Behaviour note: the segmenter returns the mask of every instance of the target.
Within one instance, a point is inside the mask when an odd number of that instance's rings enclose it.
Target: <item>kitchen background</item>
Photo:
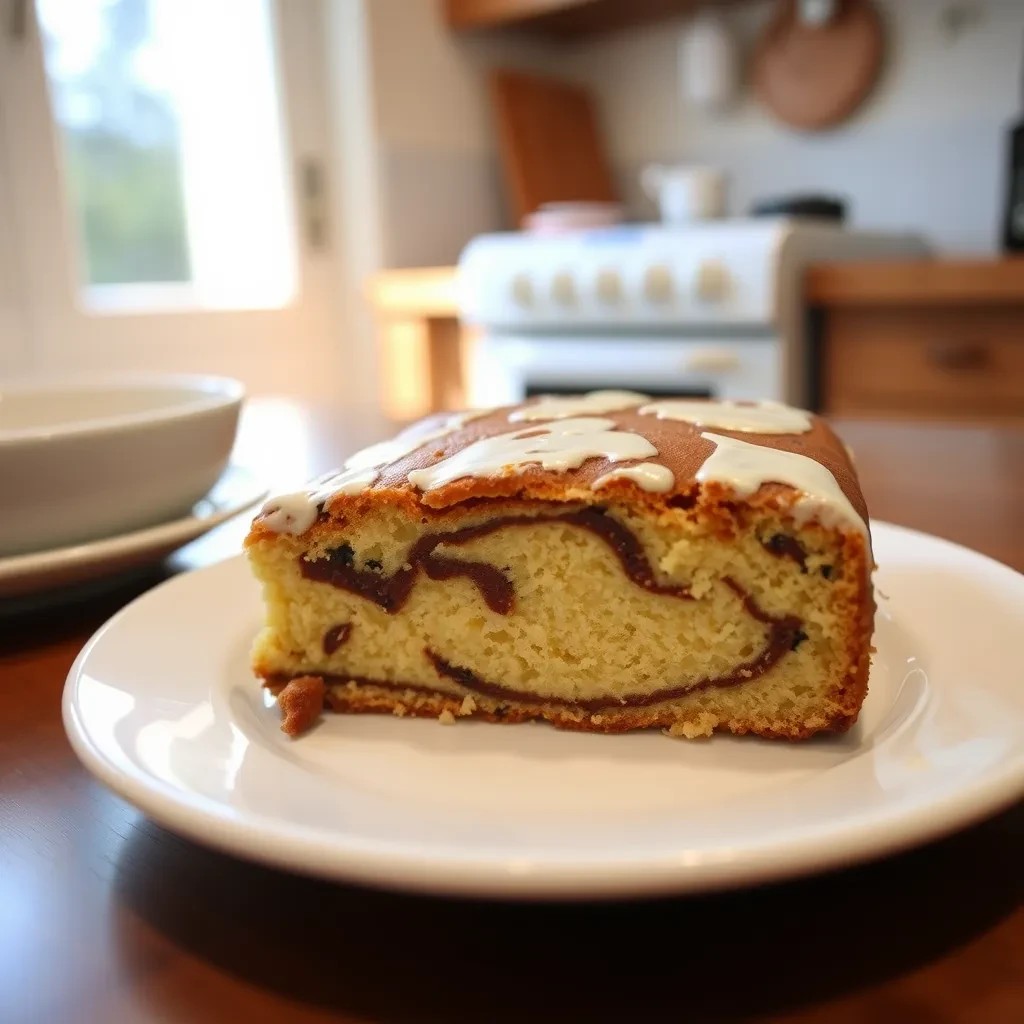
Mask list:
[[[730,181],[729,212],[743,214],[754,198],[807,190],[834,192],[846,198],[857,225],[922,231],[941,250],[958,253],[994,253],[999,248],[1006,168],[1006,130],[1021,112],[1024,5],[1016,0],[875,0],[886,27],[886,56],[881,77],[865,103],[849,120],[824,133],[802,134],[779,124],[743,86],[735,104],[719,114],[690,109],[680,94],[679,48],[690,18],[686,14],[593,39],[557,44],[518,39],[468,39],[448,32],[431,3],[376,0],[368,6],[383,217],[382,254],[386,266],[408,266],[452,262],[472,234],[507,226],[495,134],[485,85],[486,69],[500,65],[532,69],[576,80],[594,91],[611,160],[625,198],[636,217],[652,218],[656,211],[637,186],[640,170],[651,161],[711,163],[727,170]],[[722,6],[720,15],[746,53],[778,5],[772,0]]]
[[[1009,176],[1008,132],[1021,113],[1024,4],[1011,0],[874,0],[884,31],[881,70],[862,103],[825,131],[801,131],[781,123],[753,93],[751,55],[786,0],[720,3],[708,6],[736,50],[739,72],[731,101],[711,111],[685,99],[681,83],[698,69],[680,54],[702,5],[611,0],[276,0],[83,0],[3,0],[0,42],[0,372],[8,377],[112,369],[193,370],[237,375],[253,392],[343,403],[370,420],[402,419],[473,397],[469,367],[479,332],[461,329],[453,265],[474,236],[517,226],[490,77],[498,67],[554,77],[584,87],[598,119],[597,143],[628,221],[654,221],[659,212],[640,186],[641,171],[652,163],[715,166],[725,174],[724,214],[743,218],[756,200],[822,192],[845,201],[848,227],[877,229],[902,242],[870,255],[904,259],[929,253],[937,278],[914,273],[884,329],[944,297],[940,320],[962,333],[934,340],[932,320],[904,323],[902,335],[922,338],[895,360],[905,375],[920,369],[927,396],[887,397],[876,410],[972,416],[994,387],[998,416],[1024,416],[1016,317],[1024,307],[1024,277],[1016,260],[999,258]],[[76,128],[119,97],[117,73],[83,106],[62,101],[61,69],[102,56],[124,76],[141,75],[174,113],[186,270],[170,289],[159,267],[96,283],[83,269],[84,209],[68,153]],[[827,384],[849,362],[828,356],[850,332],[849,315],[820,296],[850,285],[827,278],[819,295],[810,263],[831,262],[820,245],[813,256],[769,268],[786,300],[760,312],[756,331],[792,344],[812,381],[806,398],[828,411],[851,411],[847,396],[830,407]],[[740,295],[748,270],[729,265],[716,235],[695,257],[700,292]],[[630,249],[647,298],[681,285],[672,266]],[[655,331],[721,338],[732,322],[725,304],[683,328],[669,316]],[[103,41],[118,16],[129,29],[121,59]],[[577,281],[526,282],[576,299]],[[866,308],[879,277],[855,279]],[[759,249],[762,271],[777,242],[764,236]],[[834,258],[856,256],[838,233]],[[592,13],[605,31],[575,31]]]

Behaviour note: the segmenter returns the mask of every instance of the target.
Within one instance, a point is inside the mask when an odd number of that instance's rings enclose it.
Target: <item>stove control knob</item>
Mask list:
[[[619,273],[613,269],[604,269],[599,272],[596,278],[595,288],[598,298],[604,303],[611,305],[620,302],[622,298],[622,282]]]
[[[661,304],[666,303],[671,300],[673,291],[673,282],[670,268],[663,264],[656,264],[649,267],[644,276],[644,291],[646,296],[650,301]]]
[[[513,278],[511,284],[511,295],[515,304],[521,307],[529,307],[533,305],[534,299],[534,290],[530,279],[526,273],[518,273]]]
[[[553,276],[551,284],[551,295],[555,302],[563,306],[569,306],[575,303],[576,297],[576,288],[571,274],[566,271],[560,271]]]
[[[695,293],[700,300],[706,302],[717,302],[725,298],[729,289],[730,280],[728,270],[724,264],[716,260],[707,260],[700,263],[697,269],[694,284]]]

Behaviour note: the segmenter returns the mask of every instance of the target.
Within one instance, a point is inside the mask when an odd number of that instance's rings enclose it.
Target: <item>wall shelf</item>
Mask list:
[[[442,0],[445,20],[449,27],[456,31],[503,28],[513,28],[554,39],[566,41],[619,30],[689,12],[706,5],[697,0]],[[739,0],[716,0],[720,4]]]

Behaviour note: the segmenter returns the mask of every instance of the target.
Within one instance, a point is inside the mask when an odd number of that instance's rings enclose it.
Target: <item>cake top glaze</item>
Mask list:
[[[842,443],[819,416],[775,402],[734,402],[669,399],[656,401],[635,392],[607,391],[578,396],[540,397],[517,406],[433,416],[414,424],[390,440],[355,453],[340,471],[323,476],[301,491],[269,499],[255,522],[274,532],[302,533],[312,525],[321,509],[364,495],[414,500],[426,508],[442,509],[473,498],[513,498],[576,501],[592,491],[626,500],[664,501],[714,485],[744,498],[766,485],[777,485],[797,493],[790,510],[799,518],[866,530],[866,509],[851,461]]]

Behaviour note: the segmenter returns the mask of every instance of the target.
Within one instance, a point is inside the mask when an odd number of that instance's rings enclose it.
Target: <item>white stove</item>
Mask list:
[[[925,253],[925,243],[916,236],[858,231],[822,221],[759,218],[679,226],[624,225],[552,236],[508,232],[475,238],[462,254],[458,273],[462,320],[482,329],[469,373],[469,399],[477,406],[511,403],[540,392],[573,392],[605,387],[634,389],[654,394],[682,394],[735,399],[774,398],[802,406],[807,400],[806,312],[802,300],[802,271],[810,262],[892,259]]]

